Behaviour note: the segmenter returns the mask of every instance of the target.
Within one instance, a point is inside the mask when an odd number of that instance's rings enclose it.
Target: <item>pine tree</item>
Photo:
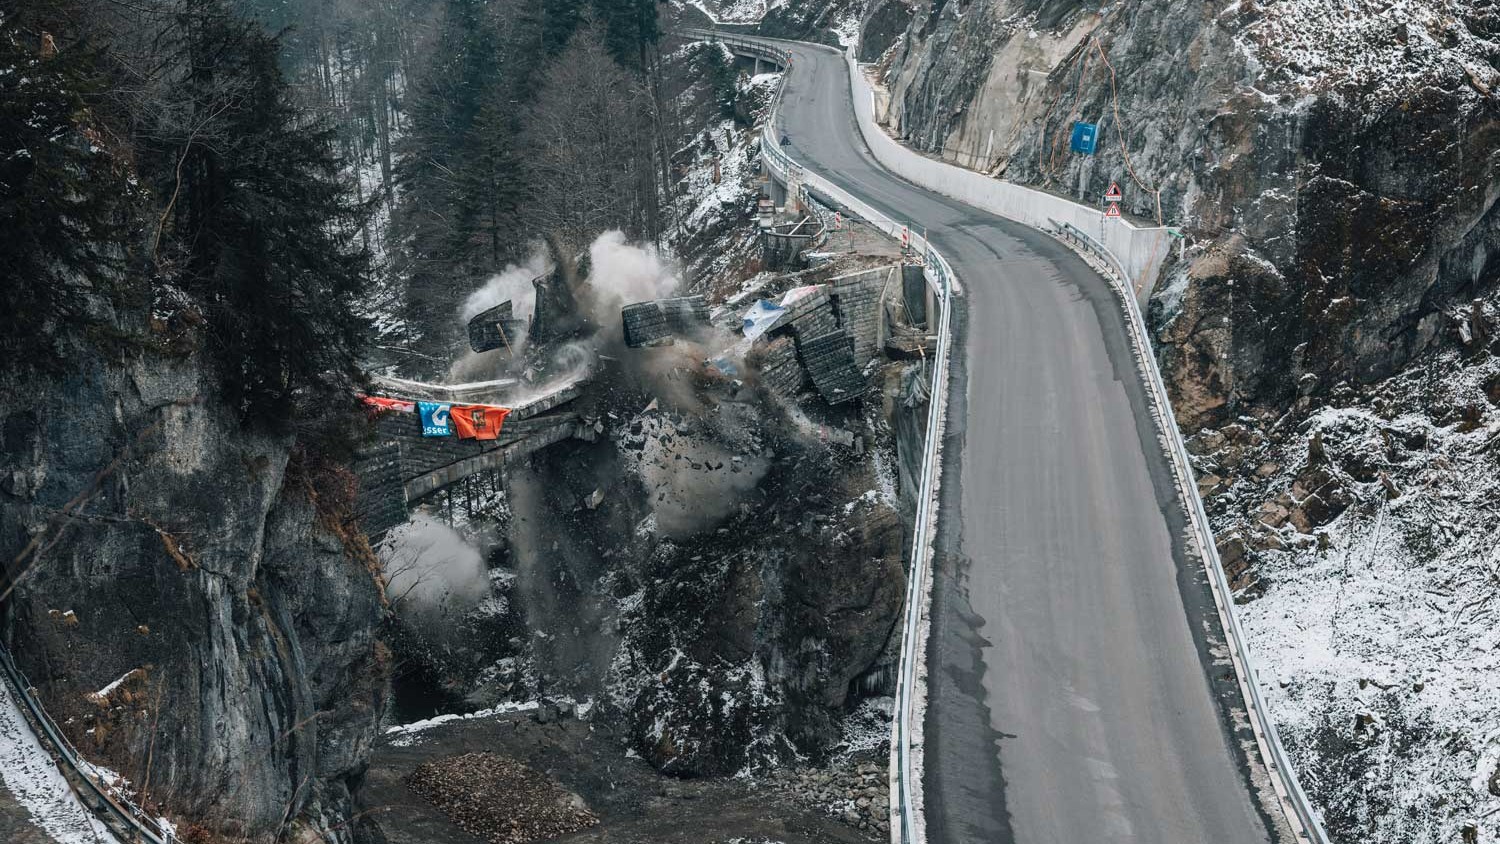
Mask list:
[[[405,286],[404,308],[406,321],[424,335],[440,334],[441,327],[451,325],[456,301],[456,280],[494,269],[509,254],[500,239],[519,202],[518,165],[513,165],[507,114],[514,96],[506,76],[503,43],[492,11],[484,0],[447,0],[438,38],[410,97],[409,126],[396,176],[401,198],[393,220],[398,244],[396,264]]]
[[[52,342],[65,331],[101,324],[111,295],[117,292],[125,270],[128,228],[137,196],[129,185],[119,146],[106,140],[102,127],[92,119],[89,104],[104,95],[95,52],[82,48],[59,51],[6,18],[0,31],[0,219],[6,220],[0,248],[0,352],[12,366],[57,364]]]
[[[296,108],[279,66],[280,44],[256,24],[235,19],[223,0],[187,0],[181,36],[183,76],[173,92],[185,121],[165,134],[172,140],[157,150],[157,192],[168,199],[155,249],[159,272],[191,293],[203,311],[209,344],[220,366],[226,398],[250,420],[284,426],[296,417],[299,397],[315,404],[347,393],[358,376],[356,362],[367,328],[355,307],[368,282],[368,256],[355,245],[359,210],[350,202],[335,153],[335,132]]]
[[[622,66],[639,71],[644,71],[648,64],[647,52],[660,38],[655,0],[593,0],[593,4],[600,22],[604,24],[606,32],[605,40],[611,54]]]
[[[536,7],[539,24],[540,43],[543,56],[548,57],[557,55],[565,48],[582,21],[586,6],[586,0],[537,0]]]
[[[520,232],[521,216],[525,196],[524,167],[517,137],[517,109],[509,85],[495,85],[487,93],[465,141],[468,154],[459,167],[459,188],[469,201],[459,228],[466,238],[465,254],[490,270],[497,269],[514,254],[524,235]]]

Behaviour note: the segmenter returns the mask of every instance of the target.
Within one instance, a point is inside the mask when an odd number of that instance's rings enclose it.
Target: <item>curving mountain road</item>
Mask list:
[[[1124,319],[1105,281],[1069,249],[1043,234],[907,183],[874,162],[855,127],[846,68],[840,54],[808,45],[777,42],[795,55],[779,116],[791,157],[927,236],[950,261],[965,289],[948,425],[939,556],[935,575],[925,755],[926,824],[932,842],[1018,842],[1022,844],[1255,844],[1272,840],[1272,824],[1256,799],[1245,751],[1249,730],[1235,733],[1228,712],[1244,708],[1229,668],[1212,663],[1207,642],[1223,640],[1204,573],[1184,555],[1184,517],[1132,357]]]

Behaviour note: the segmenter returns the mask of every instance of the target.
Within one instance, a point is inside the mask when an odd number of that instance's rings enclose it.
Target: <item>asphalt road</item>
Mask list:
[[[951,262],[965,288],[964,319],[950,414],[940,562],[936,570],[925,776],[929,839],[934,842],[1241,844],[1271,841],[1268,820],[1253,796],[1247,760],[1225,709],[1243,706],[1225,667],[1211,665],[1206,637],[1220,635],[1203,572],[1183,556],[1183,518],[1131,358],[1124,321],[1104,281],[1075,254],[1045,235],[904,182],[873,161],[856,130],[842,57],[799,44],[780,113],[792,157],[929,237]]]

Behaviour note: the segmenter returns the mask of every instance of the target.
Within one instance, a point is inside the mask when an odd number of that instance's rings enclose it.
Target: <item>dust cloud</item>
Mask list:
[[[425,634],[438,639],[454,628],[459,619],[488,595],[489,585],[486,568],[481,552],[450,526],[423,512],[418,512],[405,524],[393,529],[379,547],[378,554],[387,582],[387,595],[398,614]]]
[[[546,249],[541,243],[535,243],[525,263],[508,265],[504,270],[488,279],[485,284],[467,297],[460,311],[460,319],[464,324],[483,311],[508,300],[512,302],[512,314],[515,319],[530,320],[535,310],[535,290],[532,281],[550,271],[551,266]]]
[[[619,320],[618,309],[622,305],[668,297],[676,292],[681,283],[674,266],[649,244],[639,245],[627,243],[625,234],[619,230],[611,230],[599,236],[589,247],[590,269],[587,282],[594,292],[599,311],[593,315],[602,323],[606,317],[615,321]]]

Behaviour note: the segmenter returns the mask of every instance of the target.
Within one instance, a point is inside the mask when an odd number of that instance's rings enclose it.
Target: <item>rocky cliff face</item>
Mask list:
[[[292,457],[291,438],[248,432],[216,400],[212,378],[199,358],[141,350],[113,360],[82,344],[73,348],[65,378],[7,372],[0,388],[0,448],[7,469],[0,483],[0,552],[17,587],[1,605],[6,640],[55,717],[86,756],[122,776],[137,798],[191,832],[259,842],[315,834],[351,840],[349,787],[357,782],[384,702],[386,666],[373,632],[384,600],[350,527],[340,519],[337,473],[315,473]]]
[[[969,166],[1095,204],[1112,181],[1123,187],[1125,211],[1142,222],[1180,226],[1191,244],[1181,261],[1169,262],[1151,311],[1179,415],[1187,427],[1226,420],[1256,407],[1280,407],[1346,379],[1367,382],[1386,377],[1433,343],[1443,312],[1494,287],[1495,271],[1486,265],[1497,240],[1495,151],[1497,131],[1495,13],[1478,4],[1453,1],[1430,4],[1239,2],[1226,8],[1177,0],[1137,0],[1104,8],[1075,0],[937,0],[915,4],[911,26],[889,56],[890,126],[915,146]],[[1073,154],[1067,146],[1072,124],[1081,120],[1101,126],[1096,155]]]

